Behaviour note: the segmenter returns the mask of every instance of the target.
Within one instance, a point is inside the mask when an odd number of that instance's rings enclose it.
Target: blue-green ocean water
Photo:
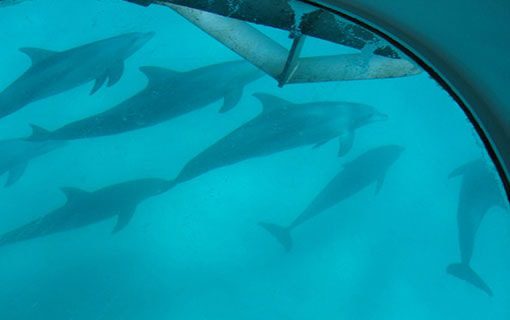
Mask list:
[[[478,234],[472,265],[494,291],[493,298],[446,273],[446,265],[459,260],[456,213],[460,181],[447,179],[451,171],[470,160],[486,156],[476,134],[456,103],[426,74],[399,79],[292,85],[280,89],[269,76],[248,85],[240,103],[228,113],[218,114],[221,102],[153,127],[109,137],[72,141],[65,147],[33,160],[21,180],[12,187],[0,189],[0,233],[13,229],[62,205],[66,201],[60,189],[68,185],[91,191],[127,180],[151,177],[174,178],[188,160],[260,112],[261,105],[251,94],[265,91],[295,102],[336,100],[366,103],[389,115],[389,120],[358,129],[354,147],[345,158],[337,157],[338,144],[332,141],[318,148],[303,147],[217,169],[140,204],[128,228],[112,236],[113,219],[92,226],[0,248],[0,319],[88,319],[495,319],[510,318],[510,219],[504,210],[494,209],[486,216]],[[18,50],[21,46],[63,50],[126,32],[156,31],[156,36],[128,60],[120,83],[89,96],[92,83],[29,105],[22,110],[0,120],[0,140],[28,136],[31,122],[51,129],[110,108],[145,87],[146,77],[137,69],[141,66],[159,66],[184,71],[238,57],[166,7],[153,6],[144,8],[116,0],[91,1],[35,0],[0,9],[0,91],[30,66],[30,60]],[[288,254],[258,225],[259,220],[285,224],[293,220],[345,163],[369,149],[386,144],[405,145],[406,151],[390,170],[378,195],[372,185],[294,231],[294,249]],[[353,51],[309,38],[304,54],[327,54]],[[263,29],[288,47],[287,34]]]

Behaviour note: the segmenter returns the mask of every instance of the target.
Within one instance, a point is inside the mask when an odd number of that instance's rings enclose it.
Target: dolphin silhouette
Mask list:
[[[9,174],[5,186],[10,186],[12,185],[21,178],[30,161],[35,158],[50,152],[65,145],[67,143],[63,141],[29,142],[19,139],[13,139],[7,140],[0,141],[0,175],[7,173]]]
[[[225,100],[219,112],[226,112],[235,106],[242,97],[243,89],[247,84],[263,76],[262,72],[247,62],[243,61],[233,61],[208,66],[185,72],[179,72],[157,67],[144,67],[140,68],[149,80],[147,86],[140,92],[116,106],[102,113],[91,116],[66,125],[52,132],[46,130],[37,126],[33,126],[33,133],[29,140],[37,140],[56,139],[63,140],[78,139],[112,135],[152,126],[203,107],[221,99]]]
[[[292,223],[285,227],[269,223],[260,223],[258,224],[276,238],[286,251],[290,251],[293,245],[291,233],[294,229],[328,209],[336,205],[340,202],[354,195],[375,182],[376,184],[376,194],[380,190],[383,184],[387,171],[400,156],[404,149],[403,147],[394,145],[388,145],[369,150],[354,160],[343,165],[343,168],[325,187],[312,201],[308,206]]]
[[[35,48],[21,48],[20,50],[31,58],[32,64],[29,69],[0,93],[0,118],[4,117],[19,110],[29,103],[62,93],[89,82],[95,80],[91,93],[95,93],[106,81],[108,86],[112,86],[120,80],[124,69],[124,61],[138,50],[149,40],[153,37],[154,33],[129,33],[106,39],[83,45],[79,47],[59,52]]]
[[[317,102],[297,104],[284,100],[268,94],[258,93],[253,95],[263,103],[263,111],[257,116],[218,141],[196,156],[187,163],[176,178],[174,183],[180,183],[190,180],[211,170],[256,157],[264,156],[294,148],[310,145],[318,147],[335,138],[339,138],[339,156],[345,155],[350,149],[353,143],[355,130],[360,127],[375,121],[384,120],[386,116],[376,111],[373,107],[361,104],[342,102]]]
[[[451,264],[447,268],[448,273],[467,282],[483,291],[489,296],[493,296],[492,290],[478,274],[471,268],[470,264],[472,257],[476,235],[482,221],[488,211],[492,208],[498,206],[505,209],[505,201],[500,191],[497,186],[497,181],[495,175],[491,173],[488,167],[482,159],[478,159],[468,163],[452,171],[449,177],[452,178],[462,176],[462,182],[460,191],[457,211],[458,237],[461,259],[460,263]]]
[[[134,214],[139,203],[150,197],[159,195],[167,191],[173,185],[171,181],[160,179],[140,179],[121,183],[106,187],[93,192],[89,192],[75,188],[61,188],[67,199],[63,206],[38,219],[12,231],[6,233],[0,237],[0,245],[4,245],[45,236],[52,234],[83,227],[117,216],[117,222],[112,233],[117,233],[127,226]]]
[[[25,1],[27,0],[0,0],[0,7],[3,7],[15,5]]]

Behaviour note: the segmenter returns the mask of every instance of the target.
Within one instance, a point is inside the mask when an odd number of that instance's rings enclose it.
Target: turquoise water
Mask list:
[[[146,178],[173,179],[192,158],[261,112],[261,103],[251,95],[262,91],[296,103],[324,101],[348,101],[370,105],[388,116],[388,121],[375,122],[357,129],[353,147],[345,157],[338,157],[337,138],[315,148],[306,146],[251,159],[211,171],[140,203],[130,223],[120,232],[112,236],[116,218],[66,232],[0,247],[0,318],[5,319],[413,319],[507,319],[510,315],[510,260],[508,253],[510,234],[508,210],[492,207],[479,229],[471,265],[495,293],[493,297],[446,273],[448,264],[459,261],[457,211],[461,180],[447,178],[453,170],[473,159],[486,157],[483,147],[460,108],[427,74],[396,79],[291,85],[281,89],[267,76],[247,85],[239,103],[227,113],[219,113],[222,101],[152,127],[117,135],[73,141],[30,162],[23,176],[13,186],[0,189],[0,233],[7,232],[61,207],[67,201],[60,188],[71,187],[92,191],[130,180]],[[31,123],[50,130],[108,109],[143,89],[147,82],[139,66],[156,66],[185,71],[239,58],[168,8],[153,6],[145,8],[114,0],[80,2],[35,0],[0,9],[0,91],[8,86],[30,67],[30,60],[17,49],[24,47],[64,50],[127,32],[155,32],[155,36],[126,60],[123,76],[117,84],[89,95],[93,82],[33,103],[0,120],[1,140],[28,137]],[[292,231],[293,249],[288,253],[258,223],[262,221],[286,225],[292,222],[339,171],[368,150],[390,144],[406,147],[404,152],[389,169],[378,194],[374,183]],[[350,52],[354,51],[308,38],[304,53],[308,55]],[[286,46],[290,44],[284,32],[261,28]],[[208,88],[196,87],[189,94],[199,95]],[[480,190],[491,190],[499,186],[480,186]]]

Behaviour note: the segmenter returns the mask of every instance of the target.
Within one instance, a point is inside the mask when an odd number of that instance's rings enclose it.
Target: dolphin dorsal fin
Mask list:
[[[70,202],[76,199],[85,197],[90,194],[88,192],[78,188],[72,187],[64,187],[60,189],[64,194],[66,197],[68,202]]]
[[[183,73],[169,69],[160,67],[150,66],[144,66],[139,68],[140,71],[145,74],[148,79],[149,79],[149,83],[157,83],[165,81],[170,81],[177,78],[181,77]]]
[[[286,108],[291,105],[293,105],[293,103],[275,96],[270,94],[262,93],[255,93],[252,95],[256,98],[262,103],[263,107],[263,112],[269,112]]]
[[[31,59],[32,63],[32,64],[36,64],[56,54],[58,52],[49,50],[37,48],[27,47],[23,47],[25,48],[21,48],[18,50],[24,53]]]
[[[32,128],[32,132],[31,134],[27,140],[30,141],[42,141],[46,140],[51,133],[51,132],[39,126],[34,124],[30,124],[31,130]]]

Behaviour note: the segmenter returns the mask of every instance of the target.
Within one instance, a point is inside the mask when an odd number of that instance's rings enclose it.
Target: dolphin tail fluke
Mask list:
[[[51,135],[51,132],[39,126],[32,124],[31,123],[32,133],[27,139],[29,141],[42,141],[49,140]]]
[[[292,238],[290,233],[290,229],[288,228],[273,224],[260,222],[259,225],[264,229],[269,232],[272,236],[276,238],[278,241],[284,248],[287,252],[291,250],[293,245]]]
[[[451,275],[456,277],[469,283],[483,291],[488,295],[492,297],[493,293],[489,286],[485,282],[470,266],[462,263],[458,263],[456,264],[452,264],[448,266],[447,271]]]

